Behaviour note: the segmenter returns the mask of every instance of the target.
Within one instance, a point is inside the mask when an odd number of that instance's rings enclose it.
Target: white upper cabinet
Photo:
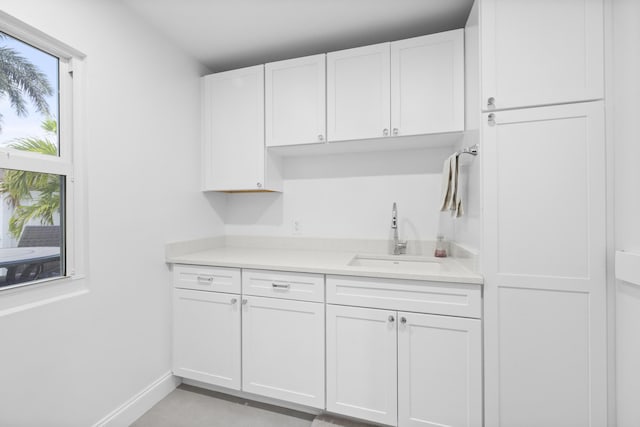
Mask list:
[[[282,61],[209,75],[202,78],[203,190],[228,192],[283,191],[279,155],[288,151],[287,146],[301,146],[317,143],[464,131],[464,30],[460,29],[426,36]],[[401,147],[401,142],[391,140],[392,145]],[[340,150],[348,149],[350,144],[342,144]],[[317,145],[305,149],[318,149]]]
[[[403,40],[391,43],[391,135],[411,135],[459,131],[464,131],[464,30],[460,29],[441,33]]]
[[[528,0],[483,0],[481,4],[482,109],[487,110],[533,106],[599,99],[603,97],[603,0],[532,1]]]
[[[464,52],[463,29],[393,42],[340,51],[327,54],[327,125],[329,141],[334,141],[449,132],[464,130]]]
[[[265,114],[266,146],[274,146],[293,145],[323,142],[326,138],[325,54],[317,55],[265,64],[265,95],[266,103]]]
[[[383,43],[374,45],[328,53],[327,58],[327,132],[329,141],[375,138],[389,135],[390,129],[390,43]]]
[[[272,175],[273,169],[265,155],[264,140],[264,66],[260,65],[231,71],[214,74],[203,77],[203,191],[242,191],[281,190],[281,182],[276,175]]]

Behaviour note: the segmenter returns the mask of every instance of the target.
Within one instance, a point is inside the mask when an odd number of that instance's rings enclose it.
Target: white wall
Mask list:
[[[452,220],[448,214],[439,212],[441,188],[441,177],[444,159],[453,152],[454,148],[438,148],[388,152],[354,153],[292,158],[284,158],[283,177],[283,193],[243,194],[232,194],[227,196],[226,233],[230,235],[259,235],[371,239],[388,239],[391,235],[391,212],[393,202],[397,202],[400,238],[412,240],[434,240],[440,230],[450,239],[452,231]],[[295,233],[294,224],[297,220],[300,232]]]
[[[170,370],[170,302],[169,271],[164,262],[163,246],[166,242],[221,234],[224,196],[204,195],[199,192],[199,95],[199,77],[204,70],[117,3],[110,0],[59,0],[54,2],[41,0],[3,0],[2,7],[4,11],[87,54],[86,140],[77,141],[85,146],[87,158],[89,275],[86,281],[88,294],[9,314],[0,314],[0,426],[87,426],[93,424]]]
[[[613,115],[613,128],[615,159],[615,230],[616,249],[623,250],[640,251],[640,193],[639,189],[640,181],[640,129],[637,124],[640,113],[640,82],[638,78],[640,73],[640,4],[637,0],[613,0],[613,88],[614,92]],[[640,394],[640,341],[637,334],[640,329],[640,287],[617,281],[616,297],[617,407],[618,427],[634,427],[640,425],[640,406],[637,401]]]

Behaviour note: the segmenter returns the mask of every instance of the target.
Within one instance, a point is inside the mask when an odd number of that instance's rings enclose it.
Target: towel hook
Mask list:
[[[461,150],[456,152],[457,155],[466,154],[470,154],[474,156],[477,156],[479,147],[478,144],[475,144],[475,145],[468,147],[466,147]]]

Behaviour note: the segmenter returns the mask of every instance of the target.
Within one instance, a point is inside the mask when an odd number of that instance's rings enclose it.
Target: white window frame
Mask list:
[[[81,141],[85,141],[83,126],[85,121],[83,100],[84,86],[84,70],[85,54],[63,43],[0,10],[0,31],[54,56],[59,59],[59,117],[58,121],[59,141],[59,156],[45,156],[8,148],[0,148],[0,168],[32,171],[66,176],[64,210],[65,216],[60,220],[65,222],[65,248],[64,252],[65,276],[23,283],[0,289],[0,316],[29,307],[87,291],[83,284],[71,284],[86,276],[87,250],[85,226],[86,196],[84,173],[84,153]]]

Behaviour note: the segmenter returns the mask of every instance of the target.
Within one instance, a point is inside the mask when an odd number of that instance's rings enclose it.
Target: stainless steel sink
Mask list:
[[[422,257],[406,256],[362,255],[358,254],[348,264],[349,266],[364,267],[374,270],[385,271],[393,271],[411,273],[424,273],[428,274],[441,273],[446,269],[442,259],[433,257]]]

